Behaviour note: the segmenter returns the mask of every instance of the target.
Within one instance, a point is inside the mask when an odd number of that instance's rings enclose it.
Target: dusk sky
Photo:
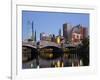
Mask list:
[[[37,38],[38,41],[40,38],[40,33],[43,32],[47,33],[48,34],[53,34],[58,35],[58,32],[61,27],[61,31],[63,27],[64,22],[65,23],[68,23],[72,25],[73,26],[77,26],[75,25],[81,24],[85,27],[89,27],[89,14],[79,13],[64,13],[58,12],[60,13],[56,12],[43,12],[27,11],[22,11],[22,37],[23,35],[22,39],[24,39],[22,40],[27,39],[31,37],[32,29],[31,31],[32,27],[32,20],[34,23],[34,30],[36,30]]]

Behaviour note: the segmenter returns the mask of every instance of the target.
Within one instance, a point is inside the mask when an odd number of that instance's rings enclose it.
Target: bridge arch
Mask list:
[[[25,62],[26,62],[36,59],[38,55],[38,51],[37,51],[36,47],[27,45],[22,45],[22,61]]]
[[[54,46],[47,46],[40,48],[40,57],[46,59],[55,59],[62,56],[63,54],[63,50],[61,48]]]
[[[35,48],[36,50],[36,46],[34,46],[30,44],[22,44],[22,48],[23,47]]]
[[[47,46],[52,46],[60,48],[59,44],[57,44],[54,42],[44,41],[40,41],[39,44],[39,48],[43,48]]]

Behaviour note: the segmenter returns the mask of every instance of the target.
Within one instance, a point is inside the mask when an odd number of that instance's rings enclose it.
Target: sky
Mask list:
[[[89,14],[87,13],[70,13],[54,12],[46,12],[40,11],[42,12],[36,11],[22,11],[22,39],[24,40],[30,38],[32,34],[32,22],[34,22],[34,30],[36,30],[36,36],[38,37],[36,37],[38,41],[40,38],[40,33],[43,32],[49,34],[53,34],[58,35],[58,32],[61,27],[61,31],[62,30],[63,26],[64,23],[68,23],[72,25],[73,26],[77,26],[75,25],[81,24],[85,27],[89,27]]]

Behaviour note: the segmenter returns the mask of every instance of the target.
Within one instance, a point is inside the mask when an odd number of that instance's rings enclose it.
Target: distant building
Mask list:
[[[51,34],[47,34],[43,32],[44,33],[40,33],[40,40],[45,41],[52,41],[52,35]]]
[[[61,36],[61,29],[59,29],[59,36]]]
[[[32,20],[31,27],[31,37],[27,39],[29,41],[36,42],[36,30],[34,30],[34,22]]]
[[[63,36],[67,41],[67,24],[63,24]]]
[[[88,38],[89,36],[89,28],[85,27],[83,27],[83,38]]]
[[[75,44],[80,44],[83,39],[87,37],[88,33],[87,35],[87,28],[86,28],[81,25],[78,25],[73,27],[71,32],[72,34],[72,43]]]
[[[79,33],[72,33],[72,43],[76,45],[81,43],[81,41],[82,35]]]
[[[42,33],[40,33],[40,40],[42,40]]]
[[[61,43],[61,37],[60,36],[56,36],[56,43],[59,44]]]
[[[34,36],[35,38],[34,33],[34,22],[32,22],[32,39],[34,42]]]
[[[72,25],[71,25],[67,23],[66,23],[64,24],[63,25],[63,36],[65,39],[65,41],[66,43],[71,41],[71,35]]]
[[[61,44],[64,44],[65,42],[65,40],[63,36],[61,36]]]
[[[51,40],[53,42],[55,42],[56,37],[55,36],[53,33]]]
[[[36,36],[36,29],[35,31],[35,38],[34,36],[35,39],[33,40],[37,41]]]

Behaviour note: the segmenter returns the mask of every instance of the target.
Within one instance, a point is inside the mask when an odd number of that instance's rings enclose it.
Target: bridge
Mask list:
[[[57,44],[54,42],[45,41],[44,41],[37,42],[40,44],[36,45],[38,44],[35,42],[22,42],[22,46],[25,47],[35,48],[36,50],[37,46],[38,46],[38,48],[43,48],[49,46],[58,47],[56,48],[61,48],[59,44]]]
[[[76,48],[75,50],[73,44],[65,44],[64,46],[65,48],[69,47],[73,47],[72,50],[69,48],[67,48],[71,50],[71,53],[76,53],[74,54],[64,54],[68,52],[66,51],[61,49],[60,45],[53,42],[43,41],[39,41],[41,42],[22,42],[23,49],[22,58],[23,64],[23,68],[31,68],[31,64],[35,65],[32,67],[37,68],[38,64],[40,68],[51,67],[51,64],[53,64],[53,62],[57,62],[59,60],[60,62],[63,58],[64,65],[66,61],[67,60],[67,64],[63,66],[71,66],[72,64],[73,63],[69,61],[72,59],[73,60],[78,59],[78,56],[76,52]],[[37,48],[39,47],[39,49],[40,47],[39,52]],[[69,59],[70,60],[64,58],[68,57]]]
[[[22,42],[22,46],[25,47],[36,48],[36,43],[30,42]]]

